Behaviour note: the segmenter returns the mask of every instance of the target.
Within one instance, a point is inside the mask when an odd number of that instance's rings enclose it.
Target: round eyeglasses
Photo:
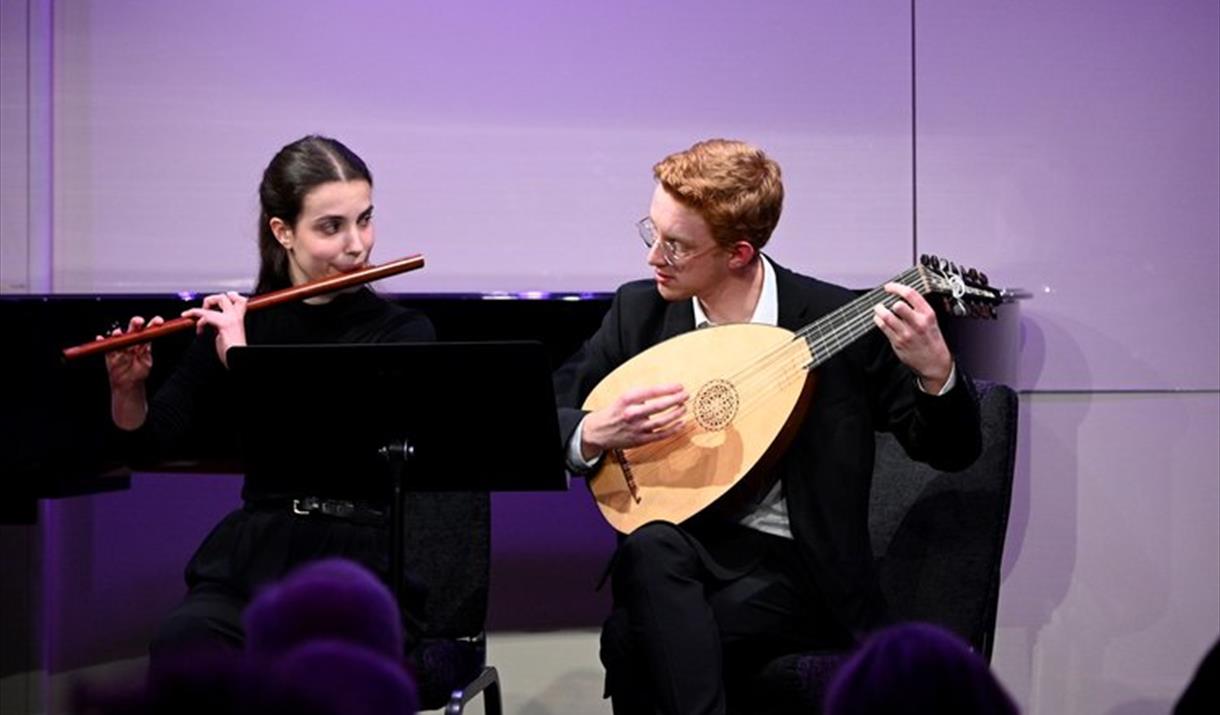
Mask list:
[[[661,249],[660,254],[669,267],[676,267],[685,260],[689,258],[691,254],[676,243],[668,239],[660,237],[655,225],[650,217],[644,217],[635,223],[640,237],[650,251],[659,240]]]

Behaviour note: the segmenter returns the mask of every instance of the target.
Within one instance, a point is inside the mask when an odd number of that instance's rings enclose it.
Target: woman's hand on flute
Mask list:
[[[111,393],[111,403],[112,419],[120,429],[133,430],[142,425],[147,413],[145,382],[150,372],[153,362],[150,343],[142,343],[124,349],[112,351],[106,354],[105,358]],[[142,317],[136,316],[129,320],[127,332],[139,332],[148,327],[155,327],[165,322],[159,315],[146,323]],[[110,335],[125,334],[121,328],[116,327]],[[103,335],[96,338],[102,341]]]
[[[190,309],[182,313],[182,317],[188,317],[195,321],[197,334],[202,334],[206,326],[214,327],[216,333],[215,344],[219,359],[227,367],[227,352],[230,347],[247,345],[244,329],[244,320],[248,299],[234,291],[207,296],[203,301],[202,307]]]

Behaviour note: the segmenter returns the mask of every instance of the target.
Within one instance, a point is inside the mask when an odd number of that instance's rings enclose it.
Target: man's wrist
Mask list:
[[[589,457],[586,451],[586,443],[584,436],[586,418],[578,423],[569,441],[567,452],[567,460],[569,468],[576,472],[588,472],[596,468],[603,454],[600,450]]]
[[[943,396],[953,388],[956,383],[956,366],[955,361],[951,361],[948,372],[944,379],[940,381],[934,381],[919,375],[916,376],[917,385],[921,391],[927,394],[935,396]]]
[[[592,445],[586,440],[581,439],[580,450],[582,458],[585,462],[590,463],[594,462],[603,454],[604,450]]]

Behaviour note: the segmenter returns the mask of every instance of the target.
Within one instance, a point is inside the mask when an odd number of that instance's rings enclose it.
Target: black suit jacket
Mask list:
[[[807,572],[842,626],[858,634],[886,622],[886,609],[876,581],[868,530],[868,506],[877,431],[892,431],[912,457],[945,471],[966,468],[978,456],[982,445],[974,385],[958,366],[956,387],[942,397],[929,396],[918,390],[913,373],[898,360],[885,337],[875,329],[820,366],[814,400],[794,442],[777,467],[783,483],[791,529]],[[666,302],[649,279],[620,286],[600,328],[555,375],[561,437],[565,446],[584,414],[579,408],[590,391],[614,368],[651,346],[695,327],[691,301]],[[853,291],[789,271],[773,263],[776,272],[779,326],[796,331],[857,297]]]

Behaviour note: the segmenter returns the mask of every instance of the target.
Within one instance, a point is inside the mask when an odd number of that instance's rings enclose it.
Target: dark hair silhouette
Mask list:
[[[247,652],[260,657],[276,658],[302,643],[320,639],[331,639],[363,646],[391,660],[401,661],[404,653],[403,627],[397,604],[387,587],[368,569],[352,561],[340,558],[329,558],[307,564],[292,572],[280,582],[270,585],[258,594],[243,613]]]
[[[913,623],[896,626],[877,632],[841,667],[828,689],[825,706],[826,715],[895,715],[899,713],[937,713],[943,715],[1016,715],[1018,709],[991,672],[987,664],[953,633],[934,625]]]

